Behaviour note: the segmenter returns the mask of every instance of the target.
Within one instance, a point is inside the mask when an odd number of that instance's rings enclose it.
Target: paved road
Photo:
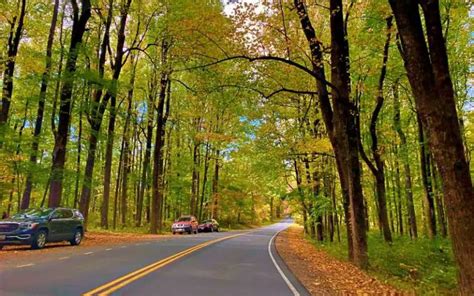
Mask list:
[[[209,233],[205,234],[180,236],[171,239],[124,244],[112,247],[70,248],[69,254],[60,253],[44,254],[39,258],[29,256],[28,261],[17,260],[0,263],[0,296],[17,295],[134,295],[255,295],[309,295],[289,271],[279,257],[271,241],[275,234],[288,226],[291,221],[285,221],[270,226],[246,232]]]

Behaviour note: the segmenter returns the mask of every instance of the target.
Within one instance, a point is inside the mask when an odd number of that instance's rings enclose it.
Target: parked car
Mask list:
[[[172,225],[172,229],[171,229],[173,234],[186,232],[189,234],[193,233],[197,234],[198,232],[198,222],[196,218],[194,216],[190,215],[185,215],[187,216],[182,216],[178,219]]]
[[[218,222],[214,219],[207,219],[209,220],[204,220],[200,225],[199,223],[198,230],[200,232],[212,232],[216,231],[217,233],[219,230],[219,226]]]
[[[14,215],[8,219],[0,220],[0,250],[6,245],[30,245],[34,249],[40,249],[44,247],[46,243],[51,242],[69,241],[71,245],[78,245],[82,242],[84,228],[83,223],[84,217],[78,210],[66,208],[42,208],[38,209],[28,209]]]

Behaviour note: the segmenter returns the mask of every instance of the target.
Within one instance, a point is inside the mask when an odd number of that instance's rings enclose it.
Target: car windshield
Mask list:
[[[191,217],[180,217],[178,220],[178,222],[184,222],[191,221]]]
[[[12,216],[13,219],[35,218],[43,218],[47,217],[52,213],[54,209],[27,209]]]

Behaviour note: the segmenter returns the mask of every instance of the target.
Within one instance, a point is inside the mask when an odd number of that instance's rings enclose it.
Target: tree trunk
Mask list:
[[[364,204],[360,180],[360,164],[358,158],[358,153],[356,122],[354,116],[355,108],[349,100],[349,91],[348,46],[344,34],[342,15],[342,5],[337,1],[331,1],[331,21],[333,72],[333,80],[332,87],[336,89],[335,95],[332,96],[332,107],[329,97],[325,75],[321,46],[310,20],[304,2],[300,0],[294,0],[295,5],[300,21],[302,29],[306,37],[311,52],[313,71],[313,75],[316,79],[316,87],[318,92],[319,104],[328,134],[336,158],[337,168],[341,183],[347,230],[349,259],[361,268],[366,268],[368,264],[366,228],[364,217]]]
[[[209,165],[209,154],[210,150],[209,146],[210,146],[208,141],[206,144],[206,149],[204,163],[204,172],[203,176],[202,189],[201,193],[199,209],[199,213],[198,217],[199,221],[202,220],[203,204],[204,204],[205,192],[207,182],[207,178]]]
[[[163,40],[161,48],[162,51],[161,56],[161,64],[164,69],[161,73],[159,99],[157,111],[157,122],[155,144],[154,150],[152,190],[151,209],[151,214],[150,233],[155,234],[162,230],[162,216],[163,194],[163,162],[164,140],[166,123],[169,112],[169,103],[171,98],[168,96],[166,104],[166,111],[165,108],[166,93],[169,82],[168,63],[168,53],[170,46],[167,40]]]
[[[93,170],[95,162],[95,152],[97,143],[97,139],[99,134],[103,115],[105,112],[108,102],[111,98],[117,96],[116,86],[122,70],[124,52],[123,50],[125,42],[125,32],[129,8],[132,0],[128,0],[121,9],[120,22],[117,35],[116,53],[114,59],[112,81],[112,89],[108,89],[103,99],[102,96],[102,89],[97,90],[92,108],[91,129],[91,139],[89,143],[89,154],[88,159],[91,163],[89,172],[86,167],[86,169],[84,178],[83,189],[81,196],[80,208],[87,222],[88,213],[89,209],[91,184],[93,174]],[[113,0],[109,4],[109,13],[106,24],[103,41],[101,48],[101,55],[99,59],[99,75],[103,77],[106,49],[109,44],[109,33],[113,10]]]
[[[219,217],[219,187],[219,170],[220,166],[219,163],[220,151],[218,148],[215,153],[214,175],[213,177],[212,188],[212,205],[211,218],[216,219],[220,218]]]
[[[122,164],[123,168],[122,184],[121,197],[121,219],[122,227],[126,226],[126,220],[128,208],[127,204],[128,192],[128,176],[131,171],[131,161],[130,139],[129,128],[130,124],[132,109],[133,87],[134,78],[132,73],[131,84],[131,88],[127,99],[128,101],[127,114],[124,127],[123,134],[123,145],[124,149],[123,154],[124,155]]]
[[[193,164],[192,179],[191,190],[190,211],[191,215],[196,215],[197,213],[199,189],[199,176],[200,158],[200,154],[199,150],[200,144],[196,139],[194,144],[193,151]]]
[[[48,203],[48,207],[57,207],[61,204],[62,188],[63,173],[66,160],[66,149],[70,125],[72,98],[72,94],[74,87],[74,77],[79,50],[82,42],[83,35],[86,30],[86,25],[91,14],[91,5],[90,0],[81,0],[81,13],[79,17],[79,9],[77,5],[73,5],[74,15],[69,52],[67,58],[66,65],[60,97],[59,118],[58,128],[55,134],[55,142],[52,154],[51,180],[50,183],[50,193]]]
[[[459,288],[462,295],[474,295],[474,238],[474,192],[468,164],[465,157],[463,144],[460,131],[444,39],[442,33],[442,28],[438,0],[420,1],[423,10],[428,43],[426,41],[417,2],[409,0],[389,0],[390,4],[394,13],[401,39],[405,61],[405,66],[414,96],[417,110],[427,131],[429,144],[442,178],[450,233],[452,237],[454,254],[459,268]]]
[[[16,23],[17,17],[18,16],[14,16],[12,21],[9,35],[7,45],[7,54],[8,58],[6,59],[4,72],[3,76],[2,99],[2,107],[0,111],[0,128],[7,122],[13,93],[13,79],[16,62],[16,59],[20,42],[22,36],[24,23],[24,19],[26,12],[26,0],[21,0],[20,13],[18,19],[18,23]],[[14,29],[16,24],[16,30]]]
[[[376,186],[377,208],[379,226],[386,242],[391,243],[392,241],[392,236],[387,212],[385,178],[385,166],[378,143],[377,126],[377,120],[384,103],[383,89],[384,81],[386,76],[388,56],[391,37],[392,17],[388,17],[386,20],[387,26],[386,40],[384,45],[383,54],[383,61],[378,86],[377,102],[371,117],[370,126],[370,134],[372,142],[371,150],[375,165],[372,163],[364,152],[360,137],[360,128],[358,122],[358,129],[359,133],[358,140],[361,156],[371,171],[375,178]]]
[[[439,177],[437,169],[434,163],[432,161],[433,183],[434,183],[436,207],[438,218],[439,227],[442,237],[446,238],[448,234],[447,231],[447,227],[445,215],[445,210],[444,205],[442,199],[442,193],[443,195],[442,189],[439,183]]]
[[[432,186],[430,158],[426,148],[427,144],[425,142],[423,127],[420,117],[421,116],[417,116],[418,126],[418,136],[420,151],[420,164],[422,176],[424,190],[425,192],[424,196],[425,208],[424,207],[427,226],[428,236],[433,239],[436,235],[436,223],[434,203],[433,195],[433,190]]]
[[[149,185],[148,180],[149,178],[150,168],[149,164],[150,160],[152,143],[153,133],[154,109],[154,84],[153,81],[150,85],[148,100],[147,111],[148,116],[147,120],[146,141],[145,153],[142,170],[141,183],[137,204],[137,219],[136,226],[138,227],[141,225],[143,208],[143,204],[144,200],[145,192]]]
[[[104,183],[103,202],[101,206],[101,227],[108,229],[108,220],[109,206],[111,181],[113,148],[114,140],[115,127],[116,115],[116,101],[115,97],[111,97],[111,100],[109,110],[109,120],[107,133],[106,152],[105,156],[104,173]]]
[[[30,157],[30,162],[33,169],[36,164],[39,145],[39,137],[42,128],[45,104],[46,97],[46,93],[49,81],[52,63],[52,49],[53,45],[59,7],[59,0],[54,1],[53,13],[50,26],[46,50],[45,69],[42,75],[39,98],[35,127],[33,135],[32,149]],[[25,188],[22,199],[21,205],[21,209],[27,209],[30,205],[32,186],[32,171],[30,169],[27,175]]]
[[[411,237],[416,239],[418,236],[416,217],[413,199],[413,194],[411,173],[410,164],[408,157],[408,153],[407,140],[402,128],[401,124],[400,115],[400,104],[398,86],[398,81],[393,85],[394,107],[394,127],[400,139],[401,159],[403,163],[404,172],[405,180],[405,193],[407,204],[407,208],[409,223],[409,232]]]

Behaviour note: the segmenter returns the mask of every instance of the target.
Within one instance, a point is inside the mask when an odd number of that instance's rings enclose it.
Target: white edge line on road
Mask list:
[[[67,257],[62,257],[57,260],[65,260],[71,258],[69,257],[65,256]]]
[[[273,242],[275,237],[282,231],[285,229],[283,229],[274,234],[270,241],[268,245],[268,252],[273,263],[281,276],[293,294],[295,296],[300,296],[299,292],[297,290],[284,273],[276,261],[272,253],[271,248]]]
[[[84,255],[89,255],[95,253],[93,252],[88,252],[84,253]]]
[[[105,249],[105,251],[109,251],[113,249],[112,248],[109,248]]]
[[[29,264],[19,265],[15,267],[20,268],[26,267],[33,266],[36,264],[30,263]]]

